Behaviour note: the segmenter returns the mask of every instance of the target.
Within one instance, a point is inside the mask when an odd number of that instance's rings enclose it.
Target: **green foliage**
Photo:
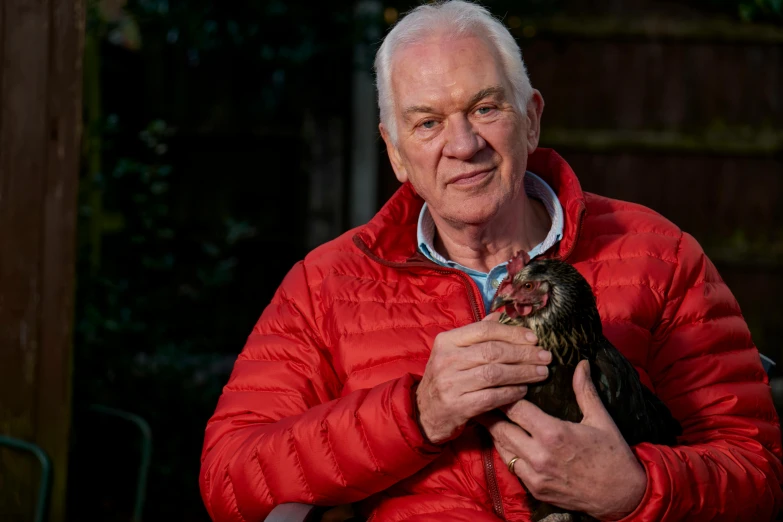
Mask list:
[[[740,2],[738,6],[738,12],[741,18],[746,21],[758,21],[783,22],[783,0],[755,0]]]
[[[162,121],[154,121],[139,134],[139,154],[135,157],[119,156],[110,168],[110,174],[91,184],[83,179],[83,199],[80,209],[83,233],[89,230],[87,220],[102,219],[110,231],[103,235],[101,263],[97,269],[88,265],[88,250],[97,247],[83,236],[79,268],[79,306],[77,310],[77,354],[80,358],[77,371],[92,367],[118,371],[128,366],[139,353],[155,354],[160,350],[180,350],[184,353],[206,353],[214,351],[219,340],[207,335],[183,335],[194,321],[201,321],[201,332],[208,331],[210,310],[202,305],[209,302],[232,281],[237,260],[231,251],[234,246],[255,235],[255,229],[247,223],[225,218],[220,235],[206,239],[186,235],[173,217],[171,176],[172,166],[165,161],[168,148],[167,140],[174,131]],[[102,193],[104,213],[96,216],[85,195],[94,190]],[[108,148],[112,147],[112,134],[110,126],[105,139]],[[104,383],[93,383],[100,388]]]
[[[290,99],[302,103],[313,98],[312,79],[316,74],[326,78],[337,73],[343,60],[334,61],[335,55],[344,55],[348,63],[354,40],[358,38],[352,17],[353,1],[339,0],[327,3],[287,2],[280,0],[259,0],[240,2],[217,2],[213,0],[131,0],[126,8],[142,29],[144,42],[140,53],[151,63],[169,57],[174,67],[164,73],[171,84],[188,82],[192,98],[199,101],[185,108],[181,92],[166,93],[166,86],[160,86],[163,95],[173,100],[173,104],[160,104],[160,115],[169,114],[169,118],[181,119],[187,110],[189,118],[212,119],[207,123],[213,126],[217,108],[225,119],[251,124],[277,116]],[[253,71],[251,83],[240,77],[246,71]]]
[[[140,414],[152,427],[154,446],[145,520],[206,520],[196,486],[203,430],[240,349],[271,294],[266,287],[277,285],[293,261],[301,257],[300,217],[288,217],[281,227],[279,206],[262,208],[271,196],[251,193],[262,188],[277,195],[300,179],[298,135],[304,112],[330,104],[348,107],[350,56],[355,35],[350,0],[318,4],[260,0],[221,3],[214,0],[90,0],[87,31],[92,54],[85,72],[93,89],[86,89],[85,158],[80,190],[78,286],[75,316],[74,407],[98,403]],[[192,164],[191,156],[212,159],[221,155],[235,137],[258,149],[253,161],[225,159],[211,168]],[[312,77],[334,78],[333,89],[314,87]],[[286,196],[293,209],[301,210],[303,192]],[[284,172],[277,156],[298,158]],[[279,134],[259,144],[255,133]],[[240,198],[232,184],[252,187]],[[190,150],[195,143],[208,145],[208,152]],[[194,179],[211,184],[205,190]],[[75,467],[90,456],[74,459]]]
[[[212,231],[190,231],[176,215],[177,187],[167,155],[174,130],[163,121],[153,121],[140,133],[132,155],[118,154],[118,141],[125,135],[114,117],[109,119],[103,135],[106,176],[82,180],[80,215],[81,252],[79,257],[75,339],[75,399],[77,409],[93,402],[123,409],[143,416],[153,427],[155,449],[149,497],[159,510],[171,509],[152,488],[166,482],[176,495],[192,490],[198,471],[198,456],[204,425],[228,376],[237,350],[251,327],[258,310],[248,310],[246,315],[220,306],[234,282],[238,263],[235,249],[257,234],[257,230],[246,222],[227,217]],[[93,219],[103,223],[102,246],[91,243],[89,233]],[[92,248],[101,248],[100,264],[96,267],[90,263]],[[202,510],[194,494],[185,501],[189,510]],[[94,191],[101,193],[102,209],[90,205]],[[233,356],[223,355],[220,350],[230,346]],[[166,435],[182,430],[184,437]]]
[[[783,262],[783,229],[775,230],[767,230],[765,234],[761,230],[748,231],[737,228],[731,236],[723,238],[713,238],[705,241],[705,249],[712,258],[724,262],[754,264],[758,266],[781,266]]]
[[[700,0],[692,5],[704,8],[708,10],[716,9],[720,11],[736,17],[746,22],[763,23],[769,23],[779,25],[783,22],[783,0]]]

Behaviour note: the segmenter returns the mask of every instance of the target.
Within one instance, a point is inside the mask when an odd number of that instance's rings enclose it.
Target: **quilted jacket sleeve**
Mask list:
[[[663,521],[688,520],[772,520],[783,504],[780,425],[772,400],[768,380],[736,300],[698,244],[691,236],[683,234],[678,249],[678,260],[659,327],[655,331],[648,369],[658,394],[682,423],[684,432],[676,448],[643,443],[633,450],[647,471],[648,485],[643,502],[626,520]]]
[[[217,521],[262,521],[275,505],[286,502],[335,505],[356,501],[382,490],[419,470],[436,457],[439,451],[423,439],[415,419],[413,395],[416,380],[410,375],[338,398],[341,385],[324,354],[322,338],[318,330],[304,266],[301,262],[290,272],[257,323],[235,365],[229,381],[207,426],[201,462],[200,485],[202,496],[210,516]]]

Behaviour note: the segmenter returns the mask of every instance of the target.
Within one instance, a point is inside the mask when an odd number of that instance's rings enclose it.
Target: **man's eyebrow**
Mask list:
[[[403,115],[407,117],[408,116],[417,113],[432,113],[436,112],[435,109],[429,106],[420,105],[408,106],[403,112]]]
[[[487,88],[482,89],[472,96],[468,102],[468,107],[474,105],[483,99],[491,96],[495,96],[505,100],[505,90],[500,86],[492,86]],[[408,116],[417,113],[433,113],[437,112],[434,108],[424,105],[416,105],[407,107],[403,112],[403,116]]]
[[[483,99],[492,96],[498,97],[505,100],[505,90],[500,86],[493,86],[481,90],[476,93],[469,101],[468,106],[471,106],[477,103]]]

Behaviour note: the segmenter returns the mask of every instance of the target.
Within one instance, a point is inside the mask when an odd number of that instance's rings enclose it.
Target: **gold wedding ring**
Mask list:
[[[516,456],[515,455],[508,463],[508,468],[510,473],[514,474],[514,466],[515,462],[520,458]]]

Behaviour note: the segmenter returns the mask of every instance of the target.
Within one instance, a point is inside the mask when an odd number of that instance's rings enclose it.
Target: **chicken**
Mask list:
[[[508,264],[508,277],[499,288],[492,305],[492,311],[501,311],[500,323],[530,328],[539,339],[539,345],[553,354],[549,377],[541,383],[530,386],[525,398],[548,414],[566,421],[581,422],[582,413],[577,403],[572,385],[574,372],[579,361],[586,359],[590,361],[590,375],[604,405],[629,445],[645,442],[666,445],[676,445],[676,437],[681,434],[681,427],[664,403],[642,384],[634,367],[603,335],[601,321],[590,285],[574,267],[564,262],[550,259],[534,260],[528,264],[527,254],[522,253],[515,256]],[[563,509],[535,501],[532,521],[564,520],[587,521],[595,519],[580,513],[561,514]]]

